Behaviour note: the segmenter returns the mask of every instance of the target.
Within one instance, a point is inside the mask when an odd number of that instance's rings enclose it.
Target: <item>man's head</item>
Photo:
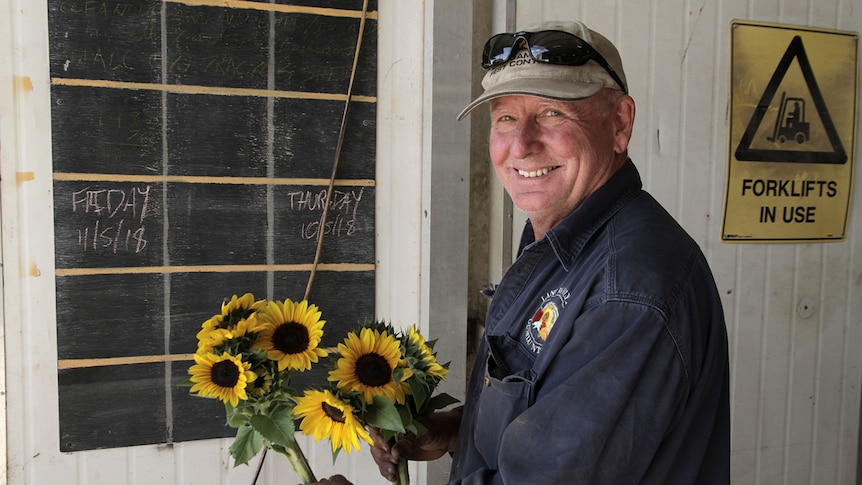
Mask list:
[[[567,217],[590,195],[605,183],[625,162],[635,114],[634,100],[626,94],[627,88],[619,54],[608,40],[577,22],[544,22],[507,37],[493,36],[486,46],[482,61],[491,68],[482,81],[486,91],[462,112],[461,118],[481,103],[489,102],[491,110],[490,153],[496,172],[517,207],[529,215],[537,238]],[[563,30],[545,35],[549,30]]]

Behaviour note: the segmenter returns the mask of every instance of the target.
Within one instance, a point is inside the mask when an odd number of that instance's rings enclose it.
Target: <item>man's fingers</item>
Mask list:
[[[383,436],[377,428],[369,427],[369,433],[373,440],[372,453],[376,461],[383,460],[396,464],[402,459],[409,459],[412,452],[416,449],[417,443],[416,436],[409,434],[393,444],[384,441]]]
[[[371,453],[378,465],[382,462],[390,462],[394,459],[391,456],[391,446],[384,440],[382,435],[377,428],[371,427],[369,429],[369,433],[372,438],[372,442]],[[396,459],[394,463],[398,463]]]
[[[394,459],[393,463],[397,464],[402,459],[409,459],[412,455],[417,446],[417,439],[414,434],[409,434],[394,444],[390,450],[390,454]]]
[[[378,428],[370,427],[369,432],[373,442],[371,449],[372,456],[375,462],[378,466],[379,471],[382,476],[389,481],[395,481],[397,474],[397,468],[398,458],[392,455],[392,446],[386,442]]]
[[[379,428],[372,426],[368,427],[369,435],[370,435],[372,439],[375,444],[378,443],[383,442],[383,438]]]
[[[395,481],[397,477],[397,470],[396,466],[389,463],[384,463],[378,467],[381,475],[387,480],[391,482]]]
[[[324,478],[314,483],[316,484],[323,485],[352,485],[352,483],[346,479],[347,478],[340,474],[339,475],[335,475],[328,478]]]

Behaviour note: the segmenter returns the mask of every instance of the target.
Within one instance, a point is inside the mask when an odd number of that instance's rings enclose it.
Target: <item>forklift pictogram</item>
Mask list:
[[[787,97],[786,92],[782,92],[781,101],[779,106],[779,110],[772,136],[767,136],[767,139],[772,142],[777,141],[783,144],[789,139],[793,139],[799,144],[805,143],[810,137],[810,123],[806,121],[805,108],[806,104],[804,99],[795,97]]]
[[[848,159],[844,145],[830,114],[805,51],[801,37],[797,35],[791,41],[777,66],[756,106],[734,153],[737,160],[760,162],[846,164]],[[782,92],[781,101],[778,105],[778,116],[771,130],[765,116],[774,112],[772,108],[774,99],[790,67],[795,61],[799,66],[810,96],[805,99],[798,97],[787,97],[787,91]],[[808,143],[814,145],[810,139],[810,123],[812,117],[822,123],[822,132],[815,120],[815,139],[819,141],[822,133],[827,137],[831,150],[822,150],[815,146],[802,148],[800,144]],[[773,146],[751,147],[756,137],[759,142],[764,138],[775,144]],[[778,146],[790,140],[796,140],[797,143]],[[761,136],[771,132],[771,136]]]

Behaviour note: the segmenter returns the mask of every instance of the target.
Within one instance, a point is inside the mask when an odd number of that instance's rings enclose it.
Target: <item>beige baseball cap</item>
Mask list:
[[[602,65],[594,60],[578,66],[557,65],[535,61],[526,49],[519,50],[508,62],[488,70],[481,83],[485,91],[460,112],[457,118],[460,121],[479,105],[495,98],[510,95],[530,95],[559,100],[575,100],[590,97],[605,87],[625,91],[627,83],[620,56],[616,48],[608,39],[577,21],[546,21],[527,26],[521,31],[534,32],[545,30],[560,30],[573,34],[586,42],[602,56],[624,85],[619,85]]]

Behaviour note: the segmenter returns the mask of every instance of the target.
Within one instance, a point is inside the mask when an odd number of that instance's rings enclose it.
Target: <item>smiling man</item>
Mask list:
[[[484,93],[463,110],[459,120],[479,106],[490,106],[490,155],[497,174],[516,205],[529,216],[515,260],[494,292],[463,409],[440,413],[427,423],[428,433],[389,446],[375,432],[374,459],[385,477],[393,479],[397,459],[432,459],[453,452],[450,484],[613,484],[707,485],[729,483],[729,393],[727,337],[721,302],[710,270],[699,247],[643,187],[637,169],[627,155],[636,113],[618,52],[607,39],[578,22],[545,22],[516,33],[499,34],[488,40],[483,51]]]
[[[607,39],[579,22],[544,22],[513,34],[498,34],[487,41],[483,54],[485,92],[461,112],[460,119],[482,104],[491,105],[490,155],[497,174],[516,206],[528,215],[516,262],[507,271],[493,297],[460,424],[451,477],[452,483],[729,484],[729,391],[727,341],[722,306],[710,271],[699,247],[642,186],[636,167],[627,155],[636,113],[618,51]]]

